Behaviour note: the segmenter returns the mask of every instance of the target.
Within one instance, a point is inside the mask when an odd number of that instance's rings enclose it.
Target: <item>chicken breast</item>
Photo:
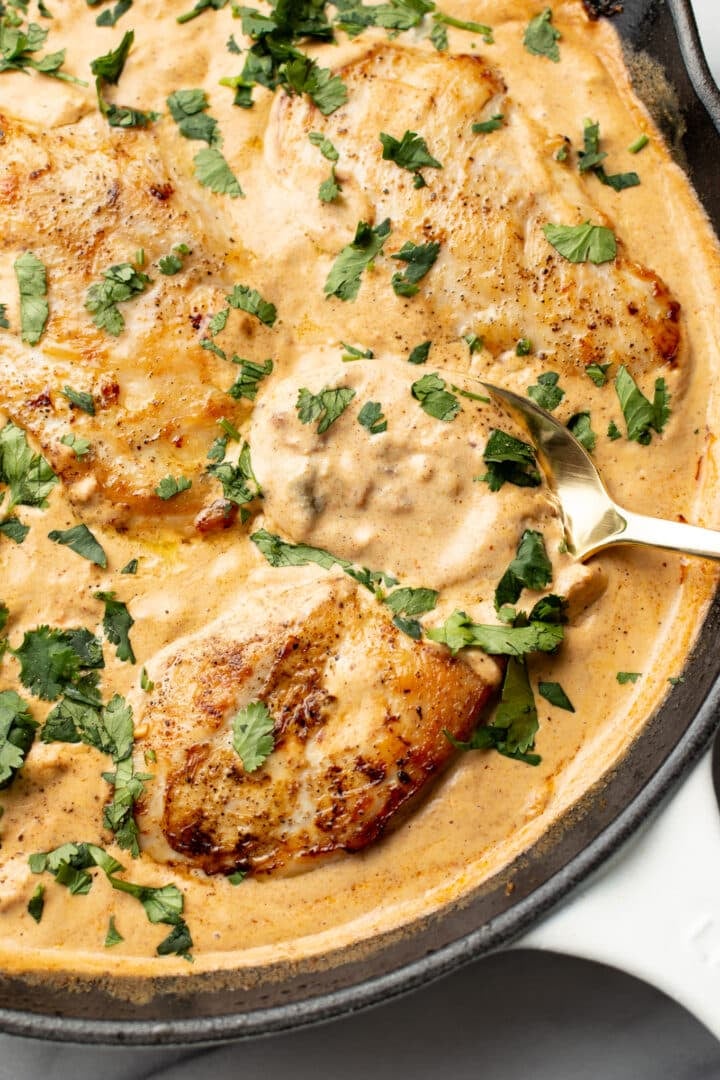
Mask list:
[[[360,850],[385,832],[401,809],[422,793],[455,753],[444,731],[465,739],[477,723],[499,677],[499,668],[488,657],[480,674],[434,646],[415,641],[394,626],[389,612],[349,580],[325,577],[292,589],[270,590],[263,602],[238,603],[237,612],[192,638],[176,643],[149,666],[156,685],[139,718],[139,751],[154,751],[153,778],[139,816],[143,849],[160,861],[184,861],[209,873],[240,870],[292,872],[315,865],[320,857]],[[248,772],[233,747],[233,717],[251,702],[263,702],[272,717],[275,748],[262,766]]]

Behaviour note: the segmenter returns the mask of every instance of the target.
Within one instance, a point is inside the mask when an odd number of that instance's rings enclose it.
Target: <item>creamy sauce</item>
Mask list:
[[[489,426],[471,401],[452,425],[430,420],[408,396],[410,382],[428,372],[481,374],[524,393],[544,370],[558,370],[566,393],[558,418],[589,408],[598,438],[595,458],[614,498],[638,511],[717,527],[718,344],[715,323],[720,291],[717,244],[690,188],[630,88],[615,33],[606,22],[589,23],[577,2],[553,5],[562,35],[560,65],[527,54],[521,32],[537,6],[525,0],[447,1],[444,11],[493,25],[495,44],[450,29],[451,54],[478,54],[499,76],[443,78],[445,60],[408,34],[397,39],[386,61],[366,57],[386,36],[373,30],[352,43],[312,50],[326,65],[391,63],[401,69],[405,92],[358,99],[358,121],[337,132],[343,113],[325,120],[303,100],[258,91],[251,111],[239,110],[218,80],[239,68],[224,42],[241,31],[228,8],[179,27],[173,18],[188,5],[137,0],[114,32],[97,28],[84,2],[67,0],[51,24],[52,50],[68,46],[66,70],[86,77],[90,60],[117,44],[120,30],[134,27],[137,40],[113,100],[162,113],[168,92],[203,86],[225,139],[223,150],[247,194],[244,200],[211,195],[192,178],[192,156],[201,145],[182,139],[169,117],[147,132],[111,133],[97,115],[93,91],[12,73],[0,75],[0,113],[38,136],[32,153],[7,167],[0,184],[42,165],[43,129],[50,141],[128,148],[129,202],[146,169],[175,188],[162,226],[163,201],[130,211],[99,239],[94,262],[73,236],[65,249],[26,216],[0,251],[0,295],[13,327],[19,326],[12,261],[28,246],[49,266],[51,319],[40,347],[29,351],[12,331],[2,336],[3,408],[37,437],[58,470],[63,462],[59,436],[70,429],[98,440],[98,467],[53,491],[48,510],[19,509],[31,532],[20,548],[0,537],[0,597],[10,608],[9,641],[40,624],[98,627],[103,612],[92,593],[114,588],[135,617],[132,638],[138,666],[120,663],[106,644],[103,692],[129,695],[144,737],[139,667],[228,613],[246,608],[251,620],[264,612],[263,591],[281,574],[300,583],[322,572],[268,569],[240,526],[203,537],[192,529],[193,515],[218,492],[201,476],[217,416],[227,416],[249,433],[267,498],[265,527],[399,575],[404,584],[443,589],[434,622],[458,607],[492,622],[492,592],[526,526],[542,528],[554,561],[555,589],[578,597],[560,655],[530,659],[532,678],[560,681],[577,712],[560,712],[538,697],[540,764],[535,770],[488,752],[462,755],[403,826],[367,850],[293,877],[259,876],[234,887],[225,878],[117,850],[101,826],[108,758],[87,747],[36,742],[11,790],[1,792],[0,957],[4,969],[139,974],[188,973],[185,960],[153,955],[165,928],[149,925],[134,899],[112,891],[99,872],[89,895],[74,897],[45,875],[46,906],[39,925],[26,912],[38,878],[28,870],[27,856],[75,839],[99,843],[119,858],[133,882],[180,885],[195,945],[193,971],[247,967],[320,953],[370,938],[457,900],[520,854],[620,757],[679,674],[717,579],[710,567],[661,552],[613,550],[581,570],[557,552],[560,530],[545,491],[504,490],[500,501],[466,477],[479,455],[468,436]],[[517,258],[490,209],[484,254],[470,224],[450,229],[470,186],[500,167],[482,139],[506,138],[507,213],[539,260],[549,252],[531,237],[539,219],[567,223],[606,215],[627,255],[614,286],[609,266],[579,268],[570,300],[615,287],[614,310],[626,309],[634,263],[651,268],[681,305],[681,345],[675,369],[657,362],[648,336],[622,320],[591,331],[577,361],[571,349],[575,327],[560,284],[541,301],[530,285],[507,279]],[[442,223],[448,237],[442,255],[411,302],[394,297],[388,281],[398,265],[382,259],[364,277],[356,303],[323,298],[323,278],[360,219],[378,223],[389,215],[396,229],[388,253]],[[312,514],[298,494],[319,443],[311,427],[272,436],[264,415],[291,421],[296,386],[337,385],[344,373],[359,398],[383,401],[389,433],[373,437],[342,416],[311,481],[323,488]],[[254,411],[223,393],[237,373],[202,350],[187,314],[217,312],[234,281],[249,284],[278,305],[278,325],[271,329],[234,312],[220,344],[258,361],[272,355],[278,364]],[[143,247],[150,263],[181,241],[193,248],[186,278],[165,278],[123,308],[128,330],[117,342],[94,330],[83,307],[85,290],[104,268]],[[581,370],[589,358],[623,360],[627,341],[638,344],[630,365],[646,394],[663,373],[674,397],[667,431],[648,446],[604,437],[611,418],[623,427],[614,390],[595,387]],[[110,370],[121,387],[121,408],[144,438],[99,425],[58,403],[49,422],[36,424],[26,402],[38,389],[94,385]],[[598,119],[611,170],[638,168],[642,186],[617,193],[551,158],[563,134],[579,145],[584,117]],[[430,192],[411,191],[411,178],[367,149],[382,129],[399,136],[417,129],[446,166],[438,179],[426,169]],[[478,137],[468,158],[453,149],[458,135],[428,101],[427,72],[433,71],[448,108],[507,113],[507,130]],[[106,572],[47,540],[47,533],[87,519],[109,556]],[[315,192],[330,168],[305,136],[312,128],[332,132],[344,194],[338,205],[320,206]],[[148,492],[166,473],[193,475],[192,502],[155,506]],[[388,486],[354,483],[379,468],[387,453],[401,462]],[[342,365],[341,340],[373,349],[378,360]],[[408,368],[406,353],[426,338],[436,343],[425,367]],[[64,166],[62,185],[81,192],[106,166],[75,176]],[[0,687],[19,689],[16,661],[7,654],[0,662]],[[102,948],[110,913],[125,939],[108,954]],[[402,461],[402,433],[411,430],[419,445],[416,459]],[[461,334],[484,334],[486,347],[470,359]],[[663,293],[650,282],[642,299],[651,320]],[[644,130],[651,142],[636,159],[624,149]],[[518,358],[513,344],[521,335],[533,339],[534,354]],[[464,466],[459,489],[446,474],[457,455]],[[617,685],[617,671],[643,672],[636,685]],[[183,446],[171,443],[193,417],[197,424]],[[117,576],[132,557],[140,558],[137,576]],[[77,234],[92,220],[93,194]]]

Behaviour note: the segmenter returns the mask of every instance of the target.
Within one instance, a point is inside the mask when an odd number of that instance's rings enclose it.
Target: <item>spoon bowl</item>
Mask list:
[[[616,544],[638,544],[677,551],[696,556],[720,560],[720,532],[691,525],[637,514],[619,507],[610,497],[591,457],[568,429],[549,413],[530,400],[506,389],[484,382],[485,389],[520,418],[528,432],[559,508],[564,524],[568,549],[577,559],[584,561],[603,549]]]

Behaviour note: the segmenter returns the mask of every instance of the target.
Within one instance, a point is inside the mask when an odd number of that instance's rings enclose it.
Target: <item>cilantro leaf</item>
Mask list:
[[[107,558],[103,549],[93,534],[85,524],[80,524],[65,530],[52,530],[48,535],[49,539],[62,545],[66,546],[89,561],[103,568],[107,568]]]
[[[38,884],[29,901],[27,907],[28,912],[38,924],[41,920],[45,902],[44,898],[45,888],[42,884]]]
[[[607,434],[608,438],[614,441],[621,438],[622,434],[613,420],[611,420],[608,425]]]
[[[442,625],[427,631],[427,637],[448,646],[454,655],[461,649],[467,647],[477,647],[492,655],[520,656],[533,651],[554,652],[563,640],[564,632],[560,625],[530,619],[528,626],[517,626],[473,624],[464,612],[456,611]]]
[[[10,70],[26,71],[30,69],[46,76],[87,87],[87,83],[60,70],[65,60],[65,49],[37,58],[31,55],[39,51],[46,40],[48,31],[33,23],[29,23],[25,28],[21,28],[21,18],[17,10],[27,12],[27,0],[20,0],[10,5],[16,11],[8,11],[4,3],[0,9],[0,72]],[[40,0],[38,6],[41,15],[47,15],[47,9],[43,10]]]
[[[382,131],[379,136],[383,148],[382,159],[392,161],[399,167],[416,174],[421,168],[428,167],[442,169],[442,164],[430,154],[425,139],[418,134],[407,129],[400,140]]]
[[[417,245],[407,241],[400,250],[392,255],[392,259],[404,261],[408,264],[402,273],[395,273],[392,278],[392,285],[395,292],[398,296],[411,297],[419,291],[417,284],[429,271],[437,259],[441,244],[434,242],[421,245]]]
[[[91,285],[87,293],[85,307],[93,316],[93,321],[95,325],[116,337],[120,334],[125,325],[124,319],[117,306],[144,292],[151,280],[146,274],[126,262],[112,266],[103,272],[104,281]]]
[[[130,50],[134,41],[134,30],[129,30],[124,35],[117,48],[100,57],[93,60],[90,65],[92,73],[105,82],[117,85],[125,65]]]
[[[594,361],[585,368],[585,372],[597,387],[602,387],[607,383],[608,379],[607,372],[611,365],[610,363],[601,364]]]
[[[274,304],[263,299],[257,290],[244,285],[235,285],[231,294],[226,297],[227,301],[231,307],[244,311],[258,318],[260,322],[269,327],[273,326],[276,320],[277,312]]]
[[[130,894],[140,901],[151,924],[165,923],[173,927],[171,934],[161,942],[156,951],[161,955],[167,955],[173,953],[188,957],[193,943],[187,926],[182,917],[184,905],[184,897],[176,885],[170,884],[160,887],[145,886],[122,880],[109,873],[108,880],[114,889]]]
[[[312,145],[316,146],[324,157],[331,162],[337,162],[339,158],[339,153],[331,141],[320,132],[314,131],[308,134],[308,138]]]
[[[438,592],[432,589],[402,587],[395,590],[384,598],[384,602],[394,614],[393,623],[402,631],[406,633],[415,640],[420,640],[422,636],[422,628],[416,617],[434,609],[437,602]]]
[[[250,540],[254,543],[270,565],[274,567],[301,566],[312,564],[318,565],[325,569],[330,569],[336,566],[340,567],[343,571],[377,596],[379,590],[397,584],[396,579],[381,571],[372,571],[363,567],[358,567],[348,561],[337,557],[323,549],[304,544],[293,544],[283,540],[278,536],[262,529],[250,535]]]
[[[261,364],[245,359],[234,358],[241,366],[240,376],[227,392],[236,400],[244,399],[254,401],[258,391],[259,383],[273,371],[273,359],[268,359]]]
[[[408,356],[408,362],[414,364],[418,365],[426,363],[432,343],[431,341],[425,341],[412,349]]]
[[[43,507],[47,505],[46,499],[58,480],[47,461],[40,455],[35,455],[30,448],[24,431],[9,421],[0,431],[0,483],[8,484],[10,491],[10,500],[4,514],[9,514],[16,505]]]
[[[447,731],[443,732],[454,747],[465,751],[479,749],[493,749],[504,755],[532,766],[538,765],[541,760],[539,755],[529,752],[534,745],[534,739],[538,729],[537,713],[533,695],[524,663],[517,659],[511,659],[506,668],[500,703],[492,723],[478,728],[467,742],[458,741]]]
[[[337,180],[336,175],[335,167],[332,165],[330,176],[320,184],[318,191],[318,196],[321,202],[330,203],[335,201],[342,191],[342,187]]]
[[[167,501],[192,487],[192,481],[182,475],[176,478],[169,475],[162,479],[154,490],[156,495],[158,495],[162,500]]]
[[[171,115],[178,125],[181,134],[189,140],[204,140],[211,146],[219,146],[223,143],[215,118],[205,115],[205,111],[210,107],[205,92],[201,89],[185,89],[173,92],[166,100]]]
[[[243,769],[246,773],[254,772],[265,762],[274,748],[274,722],[264,702],[255,701],[239,710],[232,721],[233,739],[233,748],[242,761]]]
[[[248,443],[244,441],[236,466],[226,461],[209,467],[207,471],[222,483],[224,498],[242,507],[262,494],[251,465],[250,448]]]
[[[119,0],[114,6],[107,9],[97,16],[96,21],[96,26],[114,27],[122,16],[128,12],[132,6],[133,0]]]
[[[103,621],[103,629],[107,640],[116,646],[116,653],[119,660],[134,664],[136,660],[129,638],[129,632],[134,623],[125,603],[115,599],[115,593],[111,591],[107,592],[100,591],[93,594],[95,598],[102,601],[105,606]]]
[[[541,681],[538,685],[538,691],[542,697],[554,706],[570,712],[576,712],[574,707],[559,683],[555,682],[545,682]]]
[[[109,102],[104,98],[102,80],[98,78],[96,82],[98,105],[101,113],[111,127],[124,128],[144,128],[160,118],[160,114],[152,111],[145,111]]]
[[[550,244],[565,258],[574,263],[587,262],[598,264],[614,260],[617,253],[616,239],[612,231],[608,227],[593,225],[587,220],[585,223],[577,226],[554,225],[549,223],[543,226],[544,235]]]
[[[484,346],[484,338],[472,332],[471,332],[463,336],[463,339],[468,346],[469,350],[471,356],[477,352],[481,351]]]
[[[456,396],[446,389],[447,383],[436,373],[425,375],[411,385],[411,393],[419,402],[423,410],[429,415],[437,419],[448,422],[454,420],[460,409],[460,404]]]
[[[47,301],[47,277],[45,265],[29,250],[15,260],[14,269],[19,289],[20,301],[21,335],[24,342],[30,345],[35,345],[40,341],[49,316],[49,309]]]
[[[629,683],[635,684],[642,675],[642,673],[637,672],[617,672],[616,677],[617,681],[621,686]]]
[[[40,736],[42,743],[58,742],[83,743],[111,756],[116,763],[129,757],[133,749],[134,730],[131,707],[121,695],[116,694],[105,705],[83,701],[76,701],[66,695],[48,714]]]
[[[586,450],[590,453],[595,449],[597,439],[596,435],[591,426],[591,419],[589,411],[581,411],[573,415],[568,421],[566,425],[568,429]]]
[[[486,43],[491,44],[494,42],[493,32],[490,26],[472,21],[462,20],[437,11],[432,16],[435,26],[442,25],[449,26],[481,35]]]
[[[493,132],[499,129],[503,126],[504,117],[503,114],[494,114],[491,118],[485,121],[472,123],[472,132],[476,134],[484,134]]]
[[[542,590],[552,581],[552,565],[548,557],[542,533],[532,530],[525,530],[518,545],[516,555],[503,575],[495,591],[495,608],[499,609],[506,604],[514,604],[519,598],[523,589]]]
[[[515,351],[517,356],[528,356],[532,351],[532,342],[527,338],[522,338],[517,341]]]
[[[477,478],[487,483],[492,491],[497,491],[507,482],[520,486],[538,486],[541,482],[541,476],[535,465],[536,452],[534,447],[498,429],[492,429],[482,456],[489,467],[488,471],[484,476]]]
[[[238,181],[222,153],[215,147],[210,146],[200,150],[194,157],[195,175],[200,183],[215,193],[228,194],[231,198],[244,197],[244,193]]]
[[[283,81],[288,88],[298,93],[307,93],[322,114],[327,116],[334,112],[347,101],[348,94],[346,85],[338,75],[333,75],[329,69],[321,68],[316,62],[300,52],[283,65]]]
[[[356,395],[356,390],[346,387],[331,388],[327,387],[315,394],[305,388],[299,389],[296,407],[300,421],[304,424],[318,422],[317,430],[318,434],[323,434],[342,414]]]
[[[30,530],[28,525],[24,525],[16,516],[12,516],[0,522],[0,533],[17,544],[22,544]]]
[[[367,429],[370,434],[378,434],[387,431],[387,421],[382,412],[382,406],[380,402],[367,401],[358,414],[358,422]]]
[[[11,690],[0,691],[0,790],[8,787],[24,763],[28,752],[34,740],[37,724],[31,716],[28,705],[18,694]]]
[[[374,352],[370,349],[364,349],[342,342],[341,343],[345,351],[342,357],[343,362],[350,362],[359,359],[370,359],[374,358]]]
[[[114,788],[112,799],[103,807],[103,826],[114,833],[116,843],[124,850],[129,850],[133,858],[139,857],[139,830],[134,817],[135,802],[144,794],[144,780],[149,779],[148,774],[135,774],[132,757],[127,757],[117,763],[115,773],[104,773],[103,778]]]
[[[528,396],[540,406],[548,411],[553,411],[560,403],[565,395],[565,391],[559,387],[559,375],[554,372],[546,372],[538,376],[537,385],[528,386]]]
[[[545,56],[556,63],[560,61],[560,53],[557,43],[563,35],[552,25],[552,9],[548,7],[531,20],[526,29],[523,40],[526,49],[530,54]]]
[[[183,24],[189,22],[205,11],[210,9],[215,10],[220,10],[226,6],[228,0],[196,0],[195,4],[191,10],[181,15],[176,17],[176,23]]]
[[[115,922],[114,916],[110,916],[106,936],[104,942],[104,947],[109,948],[123,942],[124,939],[117,929]]]
[[[584,127],[584,149],[578,152],[578,166],[581,173],[590,171],[604,184],[619,192],[627,188],[636,186],[640,184],[640,179],[636,172],[630,172],[607,175],[602,163],[608,155],[599,149],[599,123],[587,121]]]
[[[345,301],[354,300],[358,294],[362,274],[382,251],[385,242],[391,231],[389,218],[374,228],[362,221],[357,226],[355,236],[352,242],[341,250],[335,261],[325,282],[324,291],[326,296],[336,296]]]
[[[158,261],[158,267],[161,273],[167,276],[171,276],[181,271],[183,267],[183,258],[192,253],[186,244],[183,243],[174,245],[170,254],[161,257]]]
[[[87,454],[90,450],[91,445],[89,441],[72,433],[68,433],[60,438],[60,442],[72,449],[77,458],[81,458]]]
[[[102,652],[96,639],[86,629],[62,630],[45,625],[26,632],[19,648],[12,651],[21,666],[20,678],[23,685],[40,698],[50,701],[56,700],[61,691],[82,682],[81,669],[103,667]]]
[[[0,303],[0,327],[4,329],[10,329],[10,324],[6,316],[6,304]]]
[[[626,368],[622,365],[618,371],[615,381],[615,388],[625,421],[628,439],[646,445],[651,441],[652,431],[661,433],[666,425],[670,415],[669,397],[664,378],[656,378],[654,398],[652,402],[645,397]]]
[[[133,558],[120,570],[120,574],[127,575],[132,575],[136,574],[138,567],[138,558]]]

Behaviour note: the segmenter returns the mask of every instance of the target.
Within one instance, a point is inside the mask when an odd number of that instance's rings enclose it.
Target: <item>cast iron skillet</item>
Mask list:
[[[0,978],[0,1031],[54,1040],[135,1045],[208,1042],[272,1033],[338,1016],[404,993],[516,939],[614,851],[669,793],[704,750],[720,719],[720,594],[709,612],[685,669],[686,683],[677,686],[619,765],[517,862],[484,885],[466,904],[372,941],[371,945],[295,965],[266,969],[253,981],[230,972],[222,985],[216,976],[195,976],[186,981],[161,977],[153,982],[154,996],[136,1005],[97,985],[54,986],[47,975],[33,982]],[[664,67],[673,94],[648,102],[670,145],[676,147],[716,228],[720,231],[720,99],[705,62],[688,0],[624,0],[624,9],[614,20],[629,55],[642,50]],[[614,0],[585,0],[589,9],[617,7]]]

